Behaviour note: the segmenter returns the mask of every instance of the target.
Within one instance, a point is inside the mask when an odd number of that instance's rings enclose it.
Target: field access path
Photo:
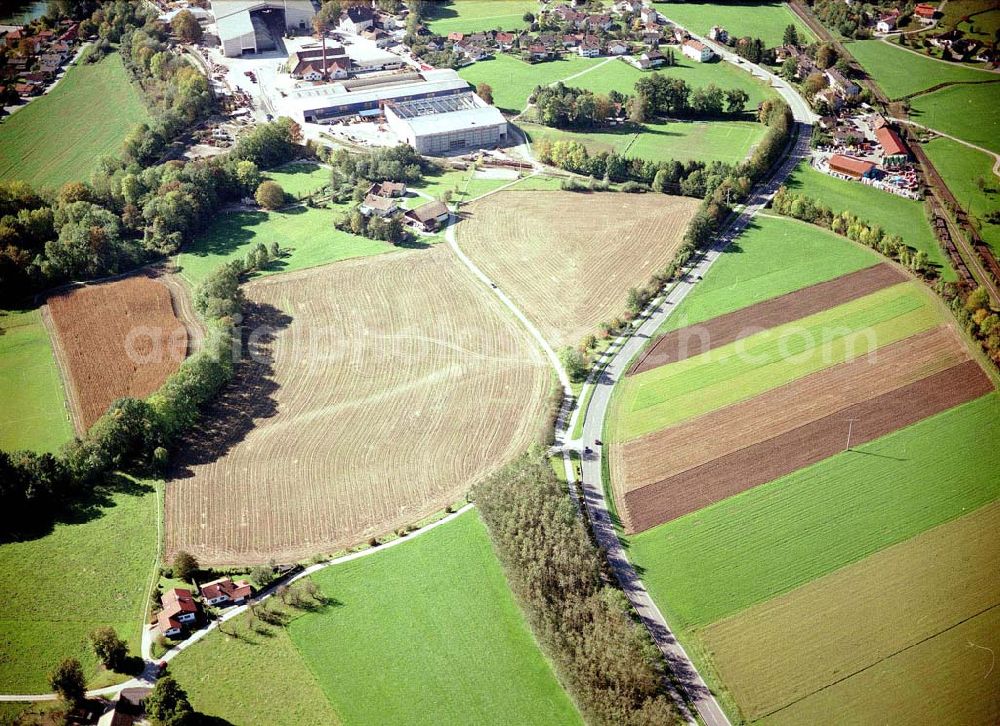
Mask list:
[[[699,719],[708,726],[727,726],[730,722],[648,592],[630,561],[618,536],[605,493],[611,482],[605,482],[602,461],[602,447],[594,443],[602,438],[612,392],[617,381],[625,375],[632,360],[721,255],[730,242],[743,232],[801,160],[808,156],[812,124],[815,116],[795,89],[778,77],[755,65],[746,62],[707,39],[691,33],[695,37],[710,46],[722,59],[750,72],[752,76],[767,80],[781,95],[791,108],[796,121],[796,138],[790,152],[764,183],[755,189],[742,211],[724,229],[710,249],[696,257],[678,283],[663,297],[653,301],[643,315],[644,322],[623,341],[619,340],[608,349],[610,354],[597,364],[587,385],[594,389],[583,413],[582,437],[567,442],[563,449],[568,474],[572,473],[572,456],[578,456],[581,461],[583,495],[594,533],[625,593],[666,659],[673,675],[698,713]],[[590,446],[596,447],[590,454],[587,450]]]

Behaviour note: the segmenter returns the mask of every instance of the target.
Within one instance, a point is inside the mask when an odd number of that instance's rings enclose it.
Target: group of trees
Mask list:
[[[535,634],[589,724],[673,724],[677,717],[664,690],[664,675],[657,652],[644,628],[636,621],[622,592],[607,583],[614,581],[586,527],[546,461],[537,453],[527,454],[476,487],[474,497],[512,589],[520,603]]]
[[[403,222],[401,214],[397,213],[384,217],[373,215],[367,216],[361,213],[357,206],[343,215],[336,223],[337,228],[357,235],[394,244],[399,244],[407,241],[411,236]]]
[[[429,163],[408,144],[401,144],[391,147],[374,149],[361,154],[352,153],[341,148],[329,156],[328,161],[332,165],[331,180],[334,190],[349,188],[353,191],[361,180],[370,182],[385,181],[416,183],[421,181]]]
[[[561,81],[551,86],[537,86],[529,100],[535,105],[537,121],[547,126],[563,128],[572,127],[589,127],[603,125],[614,111],[614,104],[608,96],[573,87],[565,86]]]
[[[812,7],[814,13],[823,24],[846,38],[865,39],[870,37],[871,33],[866,24],[866,12],[879,12],[879,5],[891,3],[846,3],[841,0],[814,0]],[[897,7],[899,3],[891,2],[892,7]]]
[[[24,182],[0,182],[0,303],[11,303],[34,291],[69,280],[80,280],[118,273],[176,251],[202,227],[222,204],[254,194],[260,181],[259,165],[270,165],[290,159],[298,150],[292,141],[297,127],[290,119],[281,119],[247,134],[229,155],[210,160],[171,162],[145,168],[135,162],[105,158],[88,183],[72,182],[57,191],[36,191]]]

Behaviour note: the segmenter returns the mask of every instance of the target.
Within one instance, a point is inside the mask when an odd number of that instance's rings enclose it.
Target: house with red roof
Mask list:
[[[876,167],[873,163],[860,159],[839,154],[835,154],[829,158],[828,164],[830,169],[834,174],[857,180],[864,178],[870,178],[874,176]]]
[[[200,586],[200,592],[203,598],[209,605],[216,606],[240,605],[246,602],[253,594],[253,588],[247,580],[239,580],[235,582],[230,577],[223,577]]]
[[[893,128],[886,125],[878,127],[875,131],[875,135],[883,153],[883,164],[886,166],[896,166],[906,163],[909,159],[910,154],[909,149]]]
[[[181,634],[183,630],[197,619],[198,605],[194,600],[191,591],[183,588],[172,588],[164,593],[161,597],[162,609],[158,615],[157,620],[158,628],[161,634],[168,637],[174,637]]]

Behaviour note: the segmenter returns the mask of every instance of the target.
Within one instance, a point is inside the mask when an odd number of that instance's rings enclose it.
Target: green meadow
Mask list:
[[[818,200],[836,212],[848,211],[861,219],[878,224],[888,233],[898,235],[912,248],[926,252],[932,264],[939,269],[944,280],[953,280],[957,278],[935,236],[925,214],[923,202],[898,196],[858,183],[839,179],[815,170],[803,161],[784,183],[792,192],[801,193]]]
[[[527,100],[536,87],[562,80],[603,63],[606,59],[590,59],[571,55],[562,59],[531,64],[509,55],[499,54],[492,59],[477,62],[459,70],[459,75],[475,86],[484,82],[492,87],[495,105],[506,112],[517,114],[527,106]],[[578,85],[589,73],[576,80],[565,81],[569,85]]]
[[[987,72],[943,62],[917,55],[879,40],[864,40],[847,43],[847,49],[864,68],[890,98],[898,98],[919,92],[938,84],[947,82],[996,80],[996,75]]]
[[[0,311],[0,398],[4,403],[5,414],[0,421],[0,449],[8,451],[27,449],[42,452],[54,452],[73,437],[74,431],[69,418],[64,390],[54,355],[52,343],[44,326],[38,309],[20,311]]]
[[[0,180],[21,179],[37,187],[58,187],[69,181],[87,181],[103,156],[117,155],[126,136],[137,124],[150,121],[150,117],[139,94],[128,78],[119,56],[113,53],[94,64],[82,62],[70,68],[51,92],[35,99],[0,123]]]
[[[737,37],[749,36],[761,38],[767,47],[781,45],[785,28],[790,24],[796,27],[800,40],[804,44],[815,41],[815,36],[791,11],[784,2],[739,2],[715,3],[685,2],[656,5],[659,12],[693,32],[705,36],[714,25],[720,25],[729,31],[730,35]]]
[[[428,27],[434,33],[444,35],[453,32],[473,33],[498,28],[506,30],[519,30],[525,27],[523,16],[525,12],[539,13],[538,3],[532,0],[453,0],[449,2],[435,2],[427,4]]]
[[[331,173],[330,169],[313,162],[293,162],[264,173],[265,177],[278,183],[287,194],[295,198],[299,198],[319,192],[329,185]]]
[[[1000,102],[1000,77],[996,83],[953,86],[947,87],[928,94],[915,97],[911,100],[911,119],[930,128],[959,138],[996,153],[1000,153],[1000,122],[996,110]]]
[[[48,693],[47,673],[64,657],[80,658],[89,679],[97,678],[99,683],[126,680],[124,676],[101,672],[87,641],[88,634],[99,626],[112,626],[129,641],[133,656],[139,654],[140,633],[147,604],[147,595],[157,552],[157,496],[154,485],[121,477],[115,488],[100,491],[80,507],[73,522],[56,524],[49,533],[27,541],[0,544],[0,585],[5,595],[0,601],[0,693]]]

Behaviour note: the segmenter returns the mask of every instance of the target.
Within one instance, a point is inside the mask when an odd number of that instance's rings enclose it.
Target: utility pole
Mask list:
[[[853,429],[853,422],[860,420],[856,418],[848,419],[849,424],[849,428],[846,447],[844,451],[851,451],[851,441]]]

